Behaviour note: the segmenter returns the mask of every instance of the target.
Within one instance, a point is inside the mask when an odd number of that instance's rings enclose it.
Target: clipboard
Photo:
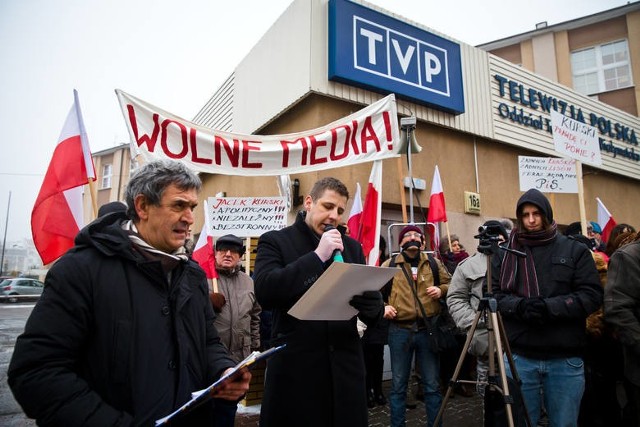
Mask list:
[[[258,362],[269,357],[283,349],[287,345],[284,344],[279,346],[268,349],[263,352],[255,351],[240,362],[230,371],[208,387],[204,389],[193,392],[191,399],[179,408],[170,414],[162,418],[155,421],[155,427],[159,426],[168,425],[173,418],[188,412],[193,409],[211,399],[211,393],[221,386],[225,382],[236,375],[244,368],[251,368]]]
[[[287,313],[300,320],[348,320],[359,312],[348,303],[354,295],[358,295],[366,291],[379,290],[398,272],[398,268],[381,267],[356,264],[334,262],[293,306]]]

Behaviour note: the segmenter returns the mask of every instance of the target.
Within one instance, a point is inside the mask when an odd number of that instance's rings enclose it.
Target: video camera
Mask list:
[[[497,252],[498,247],[498,243],[500,240],[500,236],[504,236],[504,229],[501,225],[497,224],[495,225],[481,225],[478,229],[478,234],[473,238],[479,239],[478,251],[485,254],[492,254]]]

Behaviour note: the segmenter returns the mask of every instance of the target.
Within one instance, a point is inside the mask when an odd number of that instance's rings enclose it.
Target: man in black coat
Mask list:
[[[522,381],[522,394],[533,425],[537,425],[542,406],[542,398],[551,425],[577,425],[578,412],[585,385],[583,354],[586,343],[586,318],[602,305],[603,292],[592,255],[585,245],[558,233],[551,205],[545,196],[537,189],[530,189],[521,196],[516,207],[517,226],[510,236],[507,247],[526,253],[526,257],[520,257],[510,251],[493,257],[492,286],[505,327],[517,371]]]
[[[364,427],[368,426],[364,360],[355,317],[346,321],[301,321],[286,313],[313,284],[333,261],[334,249],[341,251],[344,262],[363,264],[365,260],[361,245],[350,237],[344,236],[335,228],[327,231],[327,226],[338,227],[345,211],[349,195],[345,185],[335,178],[323,178],[317,182],[304,200],[304,211],[299,213],[294,224],[284,229],[263,234],[258,243],[254,274],[255,291],[260,305],[273,314],[272,345],[286,344],[286,348],[268,361],[260,423],[262,427],[296,425],[308,427]],[[358,317],[366,323],[373,324],[381,318],[384,308],[381,294],[377,291],[355,296],[350,303],[359,311]]]
[[[201,184],[200,179],[179,162],[151,162],[137,170],[126,188],[127,212],[112,213],[99,218],[80,231],[76,239],[76,245],[53,265],[46,278],[44,291],[28,320],[23,334],[18,337],[8,372],[8,381],[14,395],[28,416],[36,419],[40,426],[149,426],[190,400],[192,392],[205,388],[235,365],[222,344],[213,325],[214,314],[209,299],[205,274],[196,263],[188,259],[183,246],[191,226]],[[213,404],[212,400],[175,420],[172,425],[212,425]],[[248,390],[250,372],[245,372],[212,396],[236,402]]]

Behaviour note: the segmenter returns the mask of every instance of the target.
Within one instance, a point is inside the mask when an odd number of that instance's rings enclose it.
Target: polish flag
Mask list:
[[[360,232],[360,225],[363,211],[361,199],[361,187],[359,183],[356,183],[356,190],[348,220],[347,225],[351,237],[357,240],[359,236]]]
[[[444,196],[442,184],[438,167],[436,164],[432,185],[429,206],[427,221],[434,223],[447,221]]]
[[[446,222],[447,220],[443,188],[438,167],[436,164],[432,183],[427,222],[430,223]],[[428,227],[431,238],[431,249],[435,251],[438,247],[439,243],[439,237],[438,226]]]
[[[365,256],[367,260],[367,264],[373,266],[379,265],[379,248],[382,192],[382,160],[376,160],[373,163],[366,195],[363,208],[358,237],[357,239],[362,245]]]
[[[209,224],[208,207],[206,199],[204,202],[204,222],[203,227],[193,251],[192,255],[192,259],[197,262],[204,271],[208,279],[219,278],[215,267],[215,259],[213,238],[209,233],[210,228]]]
[[[84,226],[82,197],[84,185],[88,184],[90,179],[95,181],[95,170],[82,117],[77,91],[74,89],[74,103],[67,117],[31,214],[31,223],[32,235],[35,245],[44,265],[49,264],[61,256],[74,245],[74,240],[80,229]]]
[[[596,197],[597,203],[597,220],[602,230],[601,237],[603,242],[607,242],[609,238],[610,234],[612,230],[617,224],[613,218],[608,210],[599,198]]]

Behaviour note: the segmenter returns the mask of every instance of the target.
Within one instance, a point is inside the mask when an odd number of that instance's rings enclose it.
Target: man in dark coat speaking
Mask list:
[[[331,228],[338,226],[345,211],[349,195],[345,185],[335,178],[324,178],[315,183],[310,193],[304,200],[304,210],[298,214],[294,224],[284,229],[263,234],[258,243],[254,274],[256,295],[261,306],[273,312],[272,345],[287,344],[286,348],[267,363],[264,395],[262,403],[260,425],[264,427],[294,425],[309,427],[364,427],[368,425],[364,362],[355,316],[348,321],[301,321],[286,313],[313,284],[333,261],[334,249],[341,251],[344,262],[363,264],[365,260],[361,246],[357,241]],[[355,296],[350,302],[359,312],[358,317],[365,323],[374,324],[382,317],[384,306],[380,292],[374,291]]]
[[[184,243],[191,226],[201,184],[200,179],[180,162],[149,162],[135,172],[126,189],[127,212],[116,212],[99,218],[80,231],[75,246],[55,263],[46,277],[44,292],[27,321],[24,333],[18,337],[8,372],[8,382],[16,398],[28,416],[36,419],[40,426],[149,426],[190,400],[192,392],[205,388],[235,365],[222,344],[213,325],[214,315],[209,299],[205,273],[185,254]],[[212,400],[175,420],[172,425],[185,426],[212,425],[213,404]],[[245,372],[212,397],[236,401],[248,390],[250,372]]]

